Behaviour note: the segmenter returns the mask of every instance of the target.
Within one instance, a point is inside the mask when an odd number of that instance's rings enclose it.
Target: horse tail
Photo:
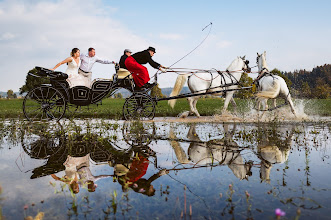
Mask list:
[[[271,98],[275,98],[279,95],[280,89],[280,84],[279,80],[275,80],[274,79],[272,88],[268,91],[262,91],[257,93],[256,96],[258,97],[269,98],[273,99]]]
[[[181,91],[187,79],[187,75],[178,75],[178,76],[175,83],[174,87],[170,95],[170,97],[177,96]],[[176,101],[176,99],[171,99],[173,100],[168,100],[168,104],[173,108],[174,108]]]

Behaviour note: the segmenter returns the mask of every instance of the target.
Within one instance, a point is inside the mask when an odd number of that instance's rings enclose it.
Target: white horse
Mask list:
[[[193,93],[201,93],[203,96],[203,93],[210,92],[220,91],[220,93],[215,93],[212,95],[218,96],[221,94],[223,89],[237,89],[239,85],[233,85],[225,87],[225,85],[233,83],[238,84],[243,72],[247,70],[247,71],[251,71],[248,65],[249,61],[245,61],[245,57],[237,57],[223,73],[217,73],[217,75],[212,74],[204,72],[198,72],[193,74],[188,77],[188,75],[178,75],[176,82],[172,91],[170,97],[178,95],[182,89],[186,81],[187,81],[189,89]],[[201,117],[196,107],[199,96],[194,96],[187,98],[191,109],[187,114],[194,113],[197,117]],[[228,105],[230,101],[235,105],[233,98],[234,91],[227,91],[226,94],[224,105],[222,113],[226,112]],[[173,108],[175,107],[176,99],[168,100],[168,104]]]
[[[269,99],[274,99],[273,102],[273,107],[276,107],[276,98],[280,96],[284,98],[286,102],[290,105],[292,113],[297,117],[293,102],[292,101],[290,93],[286,83],[284,79],[277,75],[273,75],[267,74],[263,76],[258,80],[258,91],[260,91],[256,94],[258,101],[257,105],[259,111],[260,107],[261,102],[262,103],[263,109],[265,112],[268,108],[267,101]],[[258,69],[260,74],[267,73],[269,73],[269,69],[266,62],[266,53],[265,50],[263,54],[258,54],[257,52],[257,61]]]

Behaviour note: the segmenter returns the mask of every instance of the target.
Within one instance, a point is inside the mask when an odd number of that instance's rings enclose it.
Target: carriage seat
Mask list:
[[[132,75],[131,74],[128,70],[123,68],[119,68],[119,69],[116,74],[118,80],[119,79],[123,79],[128,76],[130,76],[127,78],[132,79]]]

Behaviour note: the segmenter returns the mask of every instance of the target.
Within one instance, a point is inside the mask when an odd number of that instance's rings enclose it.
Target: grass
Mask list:
[[[122,110],[125,99],[103,99],[101,105],[93,105],[81,107],[76,113],[74,117],[81,118],[92,117],[99,118],[122,119]],[[7,118],[24,118],[22,109],[23,99],[0,99],[0,118],[4,119]],[[308,114],[327,116],[331,116],[331,99],[313,99],[304,101],[305,111]],[[157,103],[155,115],[156,117],[175,116],[184,111],[190,110],[186,99],[178,99],[174,109],[168,106],[167,101],[161,101]],[[223,99],[217,98],[200,98],[197,104],[198,112],[203,116],[220,114],[224,103]],[[251,100],[236,99],[238,107],[238,111],[243,112],[247,112],[250,111],[248,102]],[[230,103],[229,110],[232,111],[232,107]]]

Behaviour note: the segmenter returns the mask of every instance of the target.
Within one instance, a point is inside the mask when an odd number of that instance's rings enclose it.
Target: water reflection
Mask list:
[[[282,164],[288,160],[289,154],[291,147],[292,139],[294,132],[294,127],[290,126],[291,128],[289,133],[287,132],[287,136],[283,138],[284,133],[277,133],[280,131],[276,129],[271,130],[267,129],[267,127],[264,123],[264,125],[260,127],[258,132],[259,136],[257,149],[257,153],[258,157],[261,161],[260,174],[261,181],[265,181],[270,184],[270,172],[273,164]]]
[[[191,124],[191,125],[187,134],[187,138],[190,143],[188,150],[188,158],[186,155],[178,142],[179,141],[174,141],[176,138],[173,131],[170,131],[170,139],[174,139],[170,142],[176,154],[177,158],[180,163],[185,164],[191,162],[193,163],[195,167],[206,165],[227,165],[238,179],[248,179],[248,176],[252,176],[251,169],[252,165],[252,161],[244,161],[240,153],[243,149],[233,140],[233,136],[235,133],[236,128],[236,124],[234,124],[232,131],[229,131],[229,124],[223,124],[224,132],[224,137],[220,139],[214,139],[207,141],[201,141],[198,134],[196,132],[196,124]]]
[[[21,181],[30,184],[30,192],[38,192],[38,198],[49,197],[49,202],[54,208],[48,212],[60,218],[73,217],[98,218],[115,217],[136,218],[139,211],[141,219],[156,216],[161,219],[178,218],[189,215],[188,207],[191,206],[192,218],[218,218],[222,216],[230,218],[273,218],[274,209],[281,207],[294,218],[297,208],[308,210],[304,213],[309,219],[313,209],[319,209],[319,217],[324,217],[329,210],[328,199],[331,191],[328,183],[331,179],[325,174],[330,167],[329,150],[329,127],[294,124],[290,125],[270,124],[214,124],[146,123],[134,122],[121,124],[102,121],[95,123],[78,121],[59,124],[16,125],[16,134],[2,134],[2,140],[10,147],[2,148],[2,152],[18,152],[15,158],[17,167],[11,165],[4,169],[9,162],[5,156],[0,156],[5,163],[0,164],[0,172],[4,182],[3,186],[12,183],[17,185]],[[32,200],[24,190],[16,192],[18,186],[11,189],[7,187],[3,195],[6,208],[2,208],[5,217],[20,215],[12,210],[16,208],[16,202],[10,200],[11,194],[19,194],[24,202]],[[22,152],[15,145],[18,141],[22,147]],[[69,210],[67,214],[59,212],[64,209]],[[17,164],[18,158],[23,162]],[[47,213],[48,207],[43,207]]]

